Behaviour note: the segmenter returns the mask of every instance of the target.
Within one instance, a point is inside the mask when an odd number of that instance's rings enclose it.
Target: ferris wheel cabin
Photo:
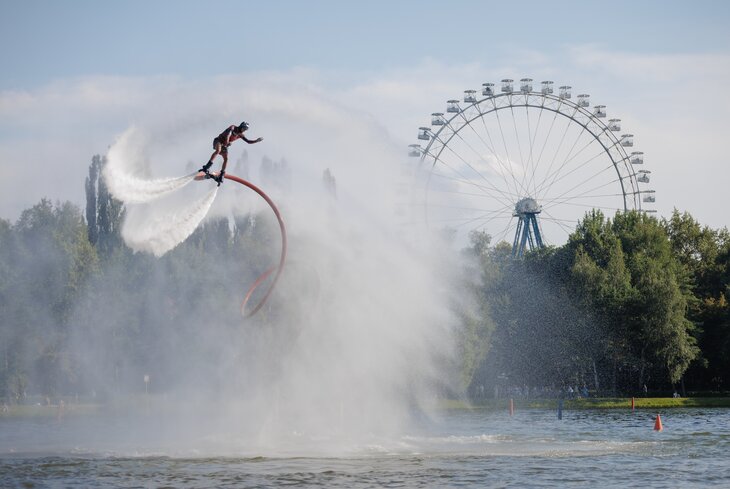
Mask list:
[[[520,91],[523,93],[528,93],[532,91],[532,84],[533,80],[530,78],[524,78],[520,80]]]
[[[512,93],[513,91],[513,80],[511,79],[505,79],[501,80],[501,91],[504,93]]]
[[[483,83],[482,86],[483,86],[482,93],[483,96],[493,96],[494,94],[494,83]]]
[[[609,130],[614,132],[621,131],[621,119],[610,119],[608,122],[608,128]]]
[[[541,84],[542,85],[541,92],[544,94],[552,94],[553,92],[553,81],[542,81]]]
[[[431,124],[434,126],[440,126],[445,125],[445,121],[443,115],[445,114],[438,112],[431,114]]]
[[[560,87],[559,88],[559,98],[564,99],[570,99],[571,97],[571,93],[572,87],[570,86],[565,85]]]
[[[459,101],[454,99],[447,101],[447,113],[458,113],[460,112]]]
[[[477,101],[476,94],[476,90],[465,90],[464,93],[464,97],[463,99],[465,103],[476,103]]]
[[[632,152],[629,158],[630,163],[634,165],[639,165],[643,164],[643,152],[635,151],[636,152]]]

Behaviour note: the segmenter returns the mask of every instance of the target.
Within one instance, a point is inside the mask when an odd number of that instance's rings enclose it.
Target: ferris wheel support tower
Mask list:
[[[538,249],[544,246],[538,223],[538,214],[542,211],[537,202],[531,198],[526,198],[521,200],[516,204],[513,216],[518,218],[517,226],[513,243],[512,254],[513,257],[522,257],[528,245],[531,249]]]

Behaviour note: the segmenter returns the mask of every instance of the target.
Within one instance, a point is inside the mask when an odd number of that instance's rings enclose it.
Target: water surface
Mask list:
[[[730,409],[678,409],[662,412],[663,432],[654,432],[653,412],[608,410],[566,411],[561,421],[549,410],[523,410],[510,417],[508,413],[478,410],[442,412],[436,419],[422,419],[402,433],[309,433],[295,431],[273,435],[269,428],[226,429],[212,420],[191,425],[143,416],[70,416],[60,420],[45,418],[0,418],[0,487],[168,487],[172,488],[263,487],[295,486],[300,487],[589,487],[730,487]]]

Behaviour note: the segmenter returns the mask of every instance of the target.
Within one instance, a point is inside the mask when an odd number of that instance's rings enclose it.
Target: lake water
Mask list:
[[[510,417],[508,413],[482,410],[442,412],[436,419],[423,419],[399,435],[363,434],[354,437],[293,432],[277,438],[227,431],[219,426],[201,424],[183,431],[174,423],[142,416],[69,416],[64,419],[0,417],[0,488],[132,487],[181,488],[260,487],[523,487],[730,487],[730,409],[668,409],[661,414],[665,431],[653,432],[655,412],[605,411],[565,411],[561,421],[549,410],[523,410]]]

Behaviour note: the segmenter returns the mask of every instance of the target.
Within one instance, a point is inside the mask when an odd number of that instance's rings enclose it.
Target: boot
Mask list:
[[[201,171],[205,173],[206,174],[206,178],[210,178],[209,174],[209,170],[213,163],[211,162],[213,161],[209,161],[209,162],[202,166],[202,168],[198,171]]]
[[[222,184],[224,177],[225,173],[222,169],[217,177],[213,177],[216,182],[218,182],[218,186],[220,186]]]

